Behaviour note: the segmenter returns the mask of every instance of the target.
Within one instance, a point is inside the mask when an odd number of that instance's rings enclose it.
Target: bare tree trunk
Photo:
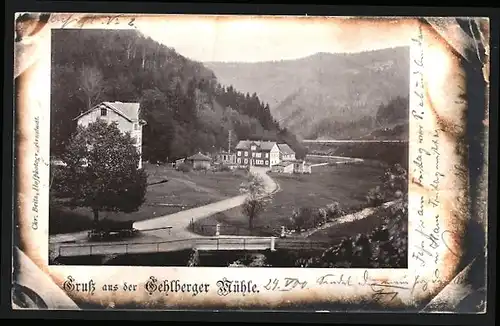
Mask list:
[[[93,216],[94,224],[97,225],[99,220],[99,210],[95,208],[92,209],[93,213]]]
[[[252,207],[251,211],[249,215],[249,227],[250,235],[254,234],[253,233],[253,223],[255,212],[254,208]]]

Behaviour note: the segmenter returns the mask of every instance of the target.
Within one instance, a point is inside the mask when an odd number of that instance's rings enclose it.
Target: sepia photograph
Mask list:
[[[242,15],[79,13],[16,13],[14,38],[15,178],[15,210],[13,218],[12,309],[115,310],[298,310],[316,312],[486,312],[486,252],[488,228],[488,164],[490,29],[488,17]]]
[[[221,37],[213,51],[204,50],[203,34],[109,29],[52,29],[51,39],[49,265],[100,265],[222,267],[408,268],[408,161],[410,50],[408,45],[365,49],[360,47],[314,42],[294,42],[277,48],[272,42],[281,35],[279,30],[246,28],[238,38]],[[312,37],[305,31],[297,37]]]

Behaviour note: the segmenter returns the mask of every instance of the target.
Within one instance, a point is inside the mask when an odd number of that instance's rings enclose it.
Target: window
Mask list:
[[[239,164],[241,163],[241,159],[239,157],[237,160],[238,165]]]
[[[267,159],[265,162],[265,165],[269,165],[269,161]]]
[[[100,112],[101,116],[107,116],[107,109],[105,108],[101,108],[101,114]]]
[[[252,157],[255,157],[256,155],[256,153],[254,152],[252,152]]]
[[[241,151],[238,151],[237,154],[237,156],[241,156]]]
[[[254,144],[252,147],[251,145],[251,150],[254,151],[256,150],[256,146]]]
[[[248,159],[244,159],[244,164],[248,164]]]
[[[244,153],[245,158],[246,157],[248,156],[248,152],[246,150]]]
[[[257,154],[256,152],[256,157],[261,158],[262,153],[258,152]]]
[[[265,158],[268,158],[269,157],[269,153],[265,153]]]

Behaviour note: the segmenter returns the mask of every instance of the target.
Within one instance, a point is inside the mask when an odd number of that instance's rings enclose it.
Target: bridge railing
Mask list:
[[[234,237],[218,237],[216,238],[194,238],[180,239],[157,242],[114,243],[108,243],[104,244],[98,243],[90,243],[74,245],[65,245],[59,246],[58,251],[59,256],[86,256],[116,254],[155,253],[169,251],[175,251],[196,248],[208,250],[216,250],[233,249],[246,250],[272,248],[274,247],[274,239],[270,237],[244,237],[238,238]]]
[[[228,225],[221,223],[205,223],[193,221],[190,221],[189,226],[189,230],[196,233],[208,236],[213,236],[217,235],[217,230],[219,233],[219,235],[244,236],[260,235],[266,237],[279,236],[281,233],[281,227],[273,227],[269,226],[259,227],[253,227],[253,234],[249,231],[248,227],[244,226],[232,225]]]

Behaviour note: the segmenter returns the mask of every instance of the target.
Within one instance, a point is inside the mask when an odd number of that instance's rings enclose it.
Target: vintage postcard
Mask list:
[[[483,18],[252,16],[224,15],[155,15],[59,13],[17,13],[15,34],[16,196],[13,307],[17,309],[227,309],[383,311],[482,313],[486,311],[487,164],[489,77],[489,19]],[[475,139],[466,136],[470,125],[476,125]],[[471,159],[478,163],[471,174]]]

